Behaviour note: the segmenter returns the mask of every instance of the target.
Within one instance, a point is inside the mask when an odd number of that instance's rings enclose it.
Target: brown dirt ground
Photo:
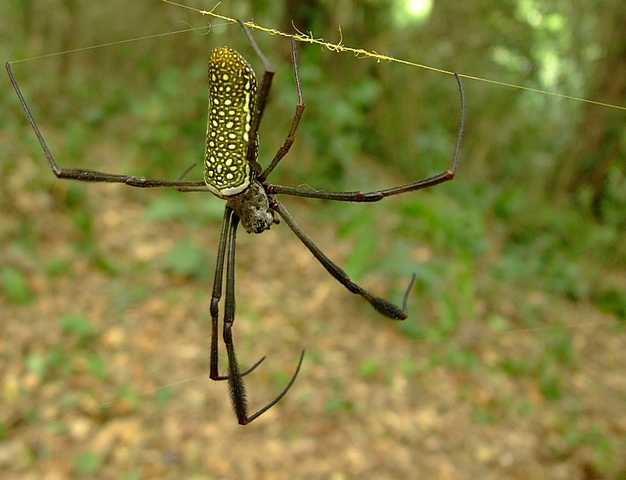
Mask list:
[[[626,339],[615,320],[582,303],[578,305],[537,293],[527,294],[501,284],[495,295],[499,311],[515,315],[509,299],[523,297],[546,317],[545,329],[494,331],[485,324],[487,299],[478,301],[478,318],[470,319],[452,339],[415,342],[332,281],[283,224],[260,236],[239,235],[236,340],[241,363],[246,366],[267,353],[267,361],[246,379],[252,410],[275,396],[290,377],[302,348],[308,350],[301,373],[289,394],[274,408],[246,428],[238,426],[231,409],[226,385],[208,379],[210,279],[195,279],[169,273],[157,266],[159,256],[184,238],[207,245],[212,259],[217,242],[217,226],[188,229],[179,222],[148,223],[136,195],[159,195],[111,185],[88,185],[88,208],[96,225],[97,249],[112,258],[119,269],[117,276],[101,272],[72,249],[77,229],[57,202],[65,185],[38,194],[22,193],[23,182],[50,173],[39,163],[24,158],[20,171],[6,180],[3,196],[3,263],[21,266],[36,297],[27,305],[10,304],[0,295],[1,421],[9,428],[0,446],[0,479],[118,478],[167,479],[293,478],[572,479],[600,478],[594,466],[602,452],[602,438],[570,438],[567,431],[593,431],[594,425],[608,432],[614,444],[608,455],[626,447],[626,415]],[[573,338],[575,365],[559,370],[565,394],[559,401],[547,401],[532,378],[506,374],[496,366],[506,356],[543,356],[535,341],[563,323]],[[73,371],[37,375],[27,367],[26,357],[46,354],[53,348],[62,351]],[[349,240],[337,241],[330,224],[307,228],[330,256],[340,261],[350,248]],[[96,334],[86,345],[60,327],[60,319],[70,313],[81,313],[94,325]],[[20,218],[27,217],[38,234],[39,248],[31,252],[18,252],[10,245]],[[453,344],[473,351],[481,361],[471,368],[438,361]],[[77,474],[75,460],[84,451],[95,453],[101,464],[94,474]],[[68,268],[56,276],[45,275],[42,266],[52,258],[66,259]],[[107,369],[105,379],[91,374],[87,353],[99,356]],[[410,322],[430,322],[420,311],[419,298],[412,297]],[[306,226],[310,206],[292,201],[294,215]],[[390,279],[372,275],[364,280],[365,286],[377,291]],[[624,461],[613,457],[610,470],[617,472]],[[197,201],[219,201],[199,194]]]

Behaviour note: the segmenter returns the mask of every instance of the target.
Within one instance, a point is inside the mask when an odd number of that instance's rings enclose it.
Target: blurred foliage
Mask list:
[[[2,291],[8,301],[12,303],[26,303],[32,300],[33,294],[28,282],[27,278],[21,271],[16,268],[8,266],[9,267],[3,267],[0,271],[0,286],[2,287]]]
[[[435,189],[366,206],[325,203],[311,215],[321,222],[332,220],[353,245],[345,261],[346,268],[357,280],[375,270],[397,279],[417,273],[417,289],[439,313],[441,334],[454,328],[463,316],[474,316],[473,303],[491,287],[475,280],[479,270],[496,280],[532,287],[576,301],[588,299],[619,318],[624,318],[623,282],[605,275],[607,270],[622,269],[626,263],[626,208],[624,164],[626,131],[621,112],[531,92],[466,80],[467,129],[457,181]],[[620,19],[626,9],[619,1],[585,2],[574,7],[566,2],[522,0],[495,3],[483,0],[461,5],[436,1],[420,14],[411,14],[405,1],[344,2],[340,5],[320,0],[285,2],[251,2],[235,0],[220,6],[221,13],[292,31],[293,26],[322,38],[476,76],[622,105],[626,96],[619,87],[624,31],[603,25],[607,9]],[[194,163],[186,178],[200,177],[206,102],[205,61],[211,47],[221,42],[236,46],[260,72],[260,63],[237,27],[216,24],[202,33],[185,33],[50,56],[14,65],[14,72],[50,146],[61,164],[175,179]],[[329,52],[312,45],[298,45],[298,62],[306,110],[293,149],[276,171],[271,181],[327,189],[372,189],[426,177],[449,167],[458,126],[459,100],[454,78],[393,63],[378,63]],[[71,0],[46,1],[46,15],[37,15],[43,2],[32,0],[0,6],[6,40],[0,46],[5,57],[18,59],[155,34],[202,24],[194,13],[153,2],[84,4]],[[104,272],[116,273],[116,265],[100,254],[83,184],[60,188],[53,177],[23,162],[23,145],[29,145],[29,155],[40,162],[41,152],[26,127],[14,95],[0,99],[6,113],[0,120],[3,130],[15,138],[0,167],[3,176],[22,171],[31,181],[23,187],[36,191],[47,185],[75,222],[78,249]],[[255,37],[274,65],[277,73],[261,133],[261,159],[269,159],[284,140],[297,99],[287,40],[255,32]],[[218,202],[197,202],[171,191],[152,197],[126,192],[147,205],[147,218],[153,222],[173,221],[193,225],[221,220],[222,205]],[[162,268],[186,276],[203,276],[206,253],[192,242],[173,245],[159,263]],[[27,302],[30,296],[27,278],[18,268],[5,267],[1,277],[4,295],[12,302]],[[25,217],[15,230],[32,242],[36,236]],[[595,159],[584,145],[597,146],[601,139],[603,156]],[[597,84],[598,71],[615,71],[602,87]],[[578,172],[592,172],[597,159],[596,185]],[[52,272],[65,264],[59,258],[47,268]],[[422,327],[404,327],[420,337]],[[381,229],[387,232],[383,239],[370,233]],[[404,289],[400,283],[393,285],[396,297]],[[587,139],[585,124],[596,123]]]
[[[626,247],[622,231],[626,224],[625,129],[621,112],[530,92],[465,80],[469,119],[457,181],[434,190],[384,202],[377,208],[325,204],[320,220],[336,219],[340,234],[356,240],[345,264],[357,279],[373,268],[406,275],[417,271],[419,288],[444,298],[445,276],[472,276],[486,256],[495,279],[524,282],[532,279],[548,291],[576,300],[592,297],[606,309],[621,315],[620,286],[602,280],[604,263],[621,268],[626,262]],[[340,6],[325,1],[253,2],[238,0],[221,5],[222,13],[291,31],[293,26],[319,37],[471,75],[623,105],[625,91],[611,87],[621,82],[623,30],[603,25],[607,10],[620,19],[626,9],[620,1],[586,2],[575,7],[563,1],[477,1],[462,5],[433,2],[428,11],[412,16],[402,1],[345,2]],[[259,63],[238,28],[215,24],[203,34],[187,33],[45,57],[14,65],[14,72],[59,163],[142,175],[175,178],[202,158],[206,102],[205,63],[210,47],[220,42],[235,45],[260,70]],[[299,45],[299,68],[306,109],[293,149],[271,180],[328,189],[370,189],[432,175],[448,167],[455,140],[460,104],[453,78],[392,63],[378,63],[335,54],[311,45]],[[2,4],[4,58],[17,59],[108,43],[200,24],[196,15],[171,6],[139,1],[131,7],[120,1],[86,5],[72,0],[46,2],[47,15],[36,15],[44,3],[34,0]],[[254,33],[276,68],[274,87],[262,131],[261,159],[269,158],[284,139],[297,98],[290,65],[289,44],[284,39]],[[176,194],[150,198],[128,192],[149,203],[147,216],[154,221],[217,221],[222,217],[219,202],[193,202]],[[15,138],[0,167],[4,177],[28,168],[19,149],[28,144],[31,157],[41,159],[39,148],[28,131],[14,96],[3,96],[0,126]],[[84,185],[56,190],[83,239],[81,248],[106,272],[116,268],[98,255]],[[200,247],[179,244],[163,262],[163,267],[194,275]],[[3,291],[13,302],[28,301],[28,286],[17,269],[3,269]],[[399,255],[383,255],[386,245],[368,233],[384,224]],[[595,159],[583,145],[596,145],[603,138],[595,185],[577,172],[593,172]],[[54,178],[39,171],[25,188],[56,188]],[[588,123],[600,124],[606,134],[585,138]],[[599,70],[616,72],[601,89],[596,82]],[[453,256],[466,265],[460,270],[443,259]],[[109,161],[111,144],[124,146]],[[186,176],[196,178],[201,174],[199,165]]]
[[[188,276],[207,277],[208,273],[207,266],[209,263],[206,253],[206,249],[192,242],[184,241],[175,245],[162,259],[160,263],[163,269],[182,275]]]
[[[98,470],[102,462],[102,458],[98,455],[96,453],[85,450],[76,456],[74,464],[74,468],[76,472],[82,475],[94,475]]]
[[[444,363],[464,376],[483,360],[460,330],[478,321],[493,333],[550,324],[557,329],[534,339],[528,353],[512,352],[490,367],[509,376],[534,381],[547,402],[570,401],[560,370],[578,367],[570,332],[530,299],[538,297],[590,305],[618,319],[615,327],[623,329],[626,312],[626,124],[623,111],[466,79],[467,127],[456,181],[432,189],[365,205],[312,200],[285,199],[286,203],[307,212],[302,226],[333,224],[340,239],[350,246],[341,264],[351,276],[399,303],[412,272],[418,277],[408,312],[418,320],[394,324],[411,339],[441,342],[440,355],[427,360],[432,367]],[[43,56],[13,65],[13,71],[58,164],[149,177],[177,178],[195,163],[186,178],[200,178],[206,127],[206,61],[211,47],[228,43],[245,55],[261,77],[261,64],[237,26],[214,24],[200,33],[184,33],[119,44],[122,40],[206,25],[206,19],[182,9],[152,1],[79,2],[75,0],[26,0],[0,3],[0,53],[6,61]],[[375,0],[364,2],[230,0],[220,5],[218,12],[288,31],[312,32],[315,37],[469,75],[621,105],[626,105],[626,3],[621,0],[568,2],[531,0],[432,2],[429,11],[410,15],[404,0]],[[378,63],[324,50],[314,45],[298,45],[299,72],[306,109],[292,150],[272,175],[271,182],[333,190],[372,190],[427,177],[449,168],[458,129],[459,105],[457,85],[452,77],[393,63]],[[74,254],[102,273],[115,276],[120,266],[99,242],[97,223],[91,213],[96,202],[89,185],[63,184],[54,178],[7,82],[0,119],[1,162],[0,211],[7,220],[1,228],[0,296],[15,307],[33,302],[39,269],[48,277],[70,277],[75,266],[69,259]],[[108,365],[88,348],[101,334],[82,313],[61,318],[61,328],[67,339],[24,356],[25,369],[39,378],[85,374],[105,383]],[[255,37],[277,71],[261,131],[261,163],[266,164],[285,139],[297,100],[287,40],[255,32]],[[120,188],[120,195],[145,204],[145,220],[193,229],[220,222],[224,203],[171,192],[152,193]],[[35,227],[15,193],[67,213],[72,222],[69,253],[52,251],[42,267],[29,259],[45,247],[46,233]],[[171,243],[154,265],[182,278],[208,278],[215,249],[193,240]],[[597,445],[592,466],[601,472],[610,467],[611,436],[601,427],[566,425],[562,434],[568,441],[549,454],[562,457],[585,442]],[[133,270],[136,288],[115,294],[115,306],[123,309],[153,294],[140,281],[150,268],[143,263]],[[74,469],[78,475],[95,476],[104,460],[86,449],[75,458]],[[325,400],[327,413],[337,414],[356,409],[337,384]],[[365,358],[357,374],[366,381],[387,381],[385,368],[376,358]],[[476,422],[487,425],[497,421],[497,409],[474,405]],[[155,403],[165,407],[172,391],[166,387],[155,392]],[[130,384],[119,388],[118,396],[141,402]],[[404,373],[418,374],[412,357],[401,362]],[[61,55],[47,55],[94,45],[105,46]],[[191,5],[207,9],[206,1],[188,0]],[[282,372],[275,377],[277,386],[286,382]]]

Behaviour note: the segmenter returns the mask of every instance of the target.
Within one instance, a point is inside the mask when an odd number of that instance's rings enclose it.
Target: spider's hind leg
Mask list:
[[[220,375],[218,369],[218,337],[219,315],[219,304],[222,294],[222,283],[224,267],[224,260],[226,251],[232,231],[231,219],[233,216],[233,212],[231,208],[227,206],[224,214],[217,256],[214,282],[210,307],[212,323],[212,330],[210,352],[210,378],[217,381],[228,380],[230,375]],[[264,356],[240,375],[242,377],[251,372],[264,361],[266,357]]]
[[[252,415],[248,416],[248,404],[243,377],[255,369],[265,358],[264,356],[245,372],[241,373],[239,367],[234,345],[232,330],[235,318],[235,258],[236,232],[240,217],[227,205],[224,215],[216,265],[215,279],[211,303],[212,331],[211,347],[210,376],[213,380],[228,380],[231,402],[240,424],[245,425],[257,418],[277,403],[287,392],[291,388],[300,370],[305,352],[302,352],[296,369],[288,384],[277,397]],[[218,374],[218,325],[219,313],[218,306],[222,291],[222,283],[225,257],[226,259],[226,284],[223,325],[223,340],[226,347],[228,360],[228,375],[224,376]]]

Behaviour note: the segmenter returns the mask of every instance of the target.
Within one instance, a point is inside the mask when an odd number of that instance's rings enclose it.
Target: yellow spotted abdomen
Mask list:
[[[209,190],[219,197],[228,198],[244,192],[252,183],[252,169],[246,158],[250,128],[256,100],[257,82],[253,69],[239,53],[227,46],[221,46],[213,49],[210,56],[208,69],[209,91],[209,102],[204,179]]]

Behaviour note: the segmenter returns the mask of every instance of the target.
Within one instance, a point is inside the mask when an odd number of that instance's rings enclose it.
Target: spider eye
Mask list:
[[[240,194],[248,188],[252,180],[252,169],[246,158],[251,123],[256,101],[257,81],[253,69],[239,53],[227,46],[221,46],[214,49],[211,53],[208,66],[209,98],[205,163],[205,182],[210,191],[221,198]]]

